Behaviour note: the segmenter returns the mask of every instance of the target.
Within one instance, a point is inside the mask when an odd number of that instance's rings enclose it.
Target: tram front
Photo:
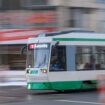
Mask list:
[[[50,86],[48,80],[48,67],[49,63],[50,49],[50,44],[48,43],[30,43],[29,45],[28,43],[27,52],[27,64],[26,64],[27,66],[26,71],[27,87],[30,90],[45,90],[50,89]]]

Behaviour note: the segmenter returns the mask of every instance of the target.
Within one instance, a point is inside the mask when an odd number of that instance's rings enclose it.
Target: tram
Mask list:
[[[71,31],[69,32],[58,32],[40,35],[36,38],[30,38],[28,39],[27,50],[27,59],[26,70],[27,88],[30,90],[51,90],[62,91],[66,90],[85,89],[89,89],[96,88],[97,82],[97,76],[103,74],[105,74],[105,34],[101,34],[92,32],[78,31]]]

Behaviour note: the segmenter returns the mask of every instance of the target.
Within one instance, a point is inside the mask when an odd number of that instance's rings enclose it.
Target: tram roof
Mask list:
[[[87,30],[83,29],[79,29],[73,28],[75,29],[69,29],[61,30],[53,32],[49,32],[40,34],[39,37],[44,36],[48,37],[51,36],[57,36],[65,34],[74,33],[94,33],[94,31]]]
[[[40,41],[38,42],[44,42],[42,43],[46,42],[59,41],[72,41],[87,42],[91,42],[89,41],[93,42],[97,42],[95,43],[99,42],[103,42],[105,45],[105,34],[103,33],[96,33],[93,31],[86,30],[82,29],[71,29],[69,30],[64,30],[53,32],[49,32],[40,34],[37,38],[30,38],[30,40],[28,40],[28,43],[36,42]]]
[[[94,38],[92,39],[98,38],[96,39],[100,38],[98,39],[102,38],[100,39],[105,39],[105,34],[103,33],[94,33],[80,32],[75,32],[77,33],[73,32],[72,33],[62,34],[58,36],[54,36],[51,38]]]
[[[35,38],[30,38],[30,40],[28,40],[28,43],[30,43],[34,42],[32,43],[37,42],[44,42],[42,43],[46,42],[59,41],[71,41],[75,42],[73,41],[79,42],[77,41],[82,42],[103,42],[105,45],[105,34],[95,33],[91,32],[87,33],[89,32],[72,32],[70,33],[57,35],[51,36],[46,37],[46,36],[39,37]]]

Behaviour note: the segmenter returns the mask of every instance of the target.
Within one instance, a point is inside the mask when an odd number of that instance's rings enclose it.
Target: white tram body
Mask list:
[[[102,34],[90,32],[71,32],[69,33],[56,35],[56,34],[52,36],[42,36],[35,38],[29,38],[27,46],[27,63],[26,72],[27,84],[27,88],[30,90],[60,90],[79,89],[88,89],[95,88],[95,83],[96,85],[98,75],[105,74],[105,34]]]

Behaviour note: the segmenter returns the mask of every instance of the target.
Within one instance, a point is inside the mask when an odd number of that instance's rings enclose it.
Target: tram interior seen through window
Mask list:
[[[66,71],[66,47],[64,46],[52,46],[51,53],[50,66],[50,71]]]
[[[105,47],[103,46],[77,46],[76,49],[76,69],[79,70],[101,70],[105,69]]]

